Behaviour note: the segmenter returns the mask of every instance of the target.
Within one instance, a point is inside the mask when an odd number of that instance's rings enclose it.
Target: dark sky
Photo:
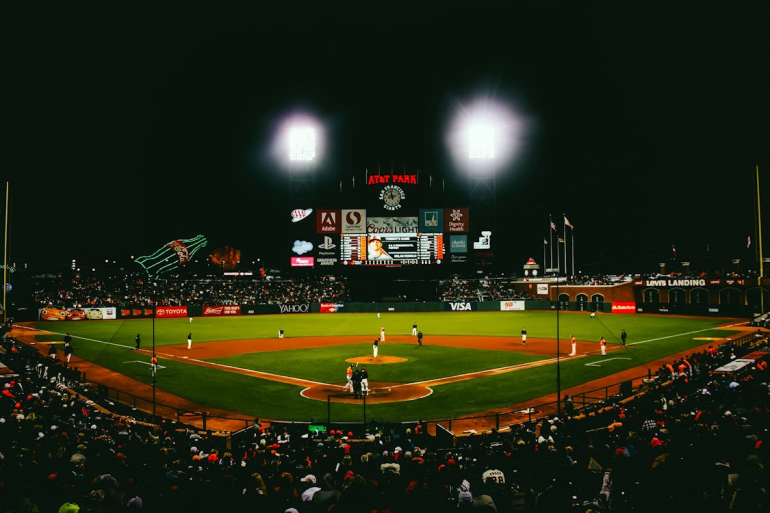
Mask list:
[[[680,260],[690,260],[694,267],[729,268],[731,258],[754,259],[746,249],[748,235],[756,243],[754,215],[755,166],[768,173],[769,110],[767,61],[770,42],[760,1],[745,7],[697,2],[497,2],[369,3],[329,9],[324,2],[290,2],[277,9],[256,1],[251,7],[116,8],[108,4],[98,9],[2,7],[3,100],[2,176],[11,183],[10,257],[14,263],[63,264],[75,258],[84,265],[149,253],[169,240],[206,234],[211,249],[226,245],[242,248],[244,261],[257,258],[285,266],[287,248],[270,247],[270,236],[285,230],[288,210],[285,176],[268,154],[278,121],[287,113],[301,108],[322,120],[327,131],[326,157],[317,169],[320,189],[368,169],[395,166],[457,181],[457,171],[444,142],[453,116],[479,96],[509,107],[521,122],[516,158],[497,170],[496,266],[519,270],[529,256],[541,261],[550,213],[560,224],[564,212],[574,226],[576,267],[585,272],[649,272],[671,257],[674,242]]]

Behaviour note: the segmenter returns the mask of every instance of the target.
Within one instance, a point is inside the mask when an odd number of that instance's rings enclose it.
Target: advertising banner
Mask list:
[[[120,318],[141,318],[152,317],[153,313],[152,308],[146,307],[133,307],[131,308],[120,308],[118,312]]]
[[[508,301],[500,301],[500,311],[525,311],[525,300],[510,300]]]
[[[366,233],[366,228],[367,218],[365,209],[343,209],[341,212],[341,226],[340,231],[344,234],[359,234]]]
[[[468,301],[458,301],[456,302],[447,302],[443,303],[445,311],[477,311],[477,303]]]
[[[616,313],[631,314],[636,313],[636,302],[613,302],[611,308],[611,313]]]
[[[203,305],[202,316],[222,316],[241,315],[241,305],[221,305],[211,306]]]
[[[419,231],[423,233],[439,233],[443,232],[444,222],[444,209],[420,209],[418,218],[419,220]]]
[[[186,317],[188,316],[187,306],[174,306],[172,307],[156,307],[156,317],[159,318]]]
[[[336,234],[340,233],[341,210],[321,210],[317,212],[316,221],[316,233],[323,234]]]
[[[314,267],[315,263],[314,261],[314,257],[291,257],[291,261],[290,263],[291,267]]]
[[[320,303],[320,313],[336,313],[344,311],[344,304],[340,303]]]
[[[277,305],[279,309],[279,313],[283,314],[290,313],[310,313],[310,305],[307,303],[304,304],[289,304]]]
[[[445,208],[444,223],[444,232],[451,233],[467,233],[469,230],[469,208]]]

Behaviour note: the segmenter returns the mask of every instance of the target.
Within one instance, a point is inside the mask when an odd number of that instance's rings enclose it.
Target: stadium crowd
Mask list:
[[[456,277],[446,280],[440,280],[438,284],[438,295],[440,301],[489,301],[522,299],[535,298],[536,296],[524,293],[515,289],[508,279],[498,278],[468,279]]]
[[[347,296],[346,280],[328,276],[286,280],[225,279],[221,278],[189,279],[163,278],[151,284],[144,275],[131,274],[107,280],[49,279],[37,281],[33,296],[38,306],[59,305],[70,308],[140,306],[150,306],[154,303],[156,291],[162,291],[162,295],[157,298],[158,304],[170,306],[185,305],[276,304],[344,301]]]
[[[566,417],[535,420],[445,443],[430,435],[422,422],[398,425],[372,423],[366,427],[328,427],[329,432],[309,431],[307,424],[258,423],[229,440],[170,420],[151,425],[139,417],[120,415],[79,385],[76,372],[65,376],[66,363],[49,361],[47,374],[39,368],[50,357],[9,337],[3,341],[2,361],[13,374],[0,375],[4,383],[0,400],[0,512],[112,512],[139,509],[161,512],[225,510],[273,512],[390,513],[425,511],[531,512],[767,511],[768,471],[768,380],[766,364],[762,361],[736,373],[716,372],[716,368],[751,351],[753,347],[730,347],[691,354],[686,358],[660,366],[659,377],[644,393],[631,398],[614,397],[599,407],[573,411],[566,401]],[[767,340],[754,342],[766,351]]]

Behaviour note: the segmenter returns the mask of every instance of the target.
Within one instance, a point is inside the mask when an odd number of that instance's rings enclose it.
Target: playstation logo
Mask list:
[[[318,246],[320,248],[325,250],[329,250],[333,249],[337,246],[336,245],[332,243],[332,239],[328,236],[324,236],[324,242]]]

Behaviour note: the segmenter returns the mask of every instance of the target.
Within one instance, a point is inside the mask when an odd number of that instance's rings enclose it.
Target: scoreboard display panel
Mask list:
[[[344,265],[383,266],[394,266],[440,264],[444,259],[445,252],[443,234],[437,233],[371,233],[367,234],[342,234],[340,244],[340,262]]]

